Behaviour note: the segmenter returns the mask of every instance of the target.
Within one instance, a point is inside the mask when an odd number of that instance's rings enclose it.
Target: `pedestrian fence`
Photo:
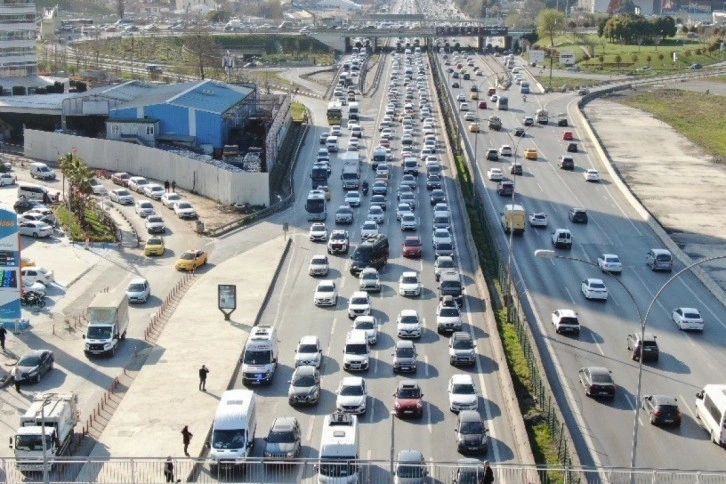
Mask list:
[[[511,463],[492,463],[494,482],[498,484],[525,484],[567,482],[567,476],[570,472],[583,477],[587,484],[721,484],[726,482],[726,472],[686,470],[607,468],[575,468],[524,466]],[[294,459],[286,460],[254,458],[240,461],[227,465],[212,465],[210,460],[187,458],[172,459],[173,469],[173,481],[208,483],[318,483],[317,459]],[[118,458],[96,459],[57,458],[48,460],[49,482],[63,483],[136,484],[165,482],[166,457],[153,458]],[[426,482],[448,484],[468,482],[477,483],[482,480],[457,480],[458,464],[454,462],[428,462],[423,466],[408,466],[391,460],[371,461],[361,461],[340,463],[341,473],[357,473],[359,479],[344,482],[357,482],[361,484],[387,484],[393,482],[395,475],[414,477],[425,475]],[[0,459],[0,483],[27,482],[41,477],[40,473],[26,477],[17,470],[14,459]],[[555,474],[563,475],[562,480],[553,480],[547,477]]]
[[[176,307],[177,302],[183,295],[194,280],[195,274],[192,272],[185,275],[171,290],[164,299],[161,305],[155,314],[151,316],[150,321],[144,333],[144,340],[150,343],[154,344],[160,335],[170,315]]]

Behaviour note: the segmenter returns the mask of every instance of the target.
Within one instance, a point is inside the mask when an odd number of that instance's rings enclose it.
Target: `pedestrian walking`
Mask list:
[[[186,456],[189,456],[188,449],[191,439],[193,435],[189,430],[187,425],[186,424],[181,432],[183,438],[184,452]]]
[[[172,482],[174,482],[174,466],[171,455],[170,457],[169,455],[165,464],[164,469],[164,474],[165,480],[167,483]]]
[[[483,480],[483,484],[492,484],[494,481],[493,471],[490,466],[489,461],[484,461],[485,470]]]
[[[14,378],[14,385],[17,393],[22,393],[20,388],[20,384],[19,380],[18,380]]]
[[[172,192],[175,192],[176,184],[174,180],[173,182],[172,180],[171,185]]]
[[[170,184],[168,180],[167,180],[164,182],[165,192],[169,192]]]
[[[0,348],[4,351],[6,350],[5,345],[7,330],[3,327],[5,326],[0,326]]]
[[[208,368],[204,365],[202,365],[202,366],[199,370],[199,390],[202,391],[206,391],[206,382],[207,376],[210,372]]]

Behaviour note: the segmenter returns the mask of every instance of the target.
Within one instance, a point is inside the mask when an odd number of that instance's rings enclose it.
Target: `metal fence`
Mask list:
[[[163,458],[92,459],[56,459],[49,474],[49,483],[81,483],[136,484],[165,482],[170,476],[174,482],[224,483],[236,482],[253,483],[309,483],[318,482],[317,459],[297,459],[286,461],[267,459],[249,459],[230,466],[212,466],[209,460],[182,458],[170,460],[172,476],[167,475],[169,461]],[[573,468],[522,466],[514,464],[492,464],[494,482],[517,484],[567,482],[568,473],[584,477],[584,481],[591,484],[721,484],[726,482],[726,472],[639,469],[634,471],[621,468]],[[392,482],[396,472],[425,475],[425,482],[447,484],[455,482],[459,465],[455,462],[428,462],[423,468],[409,467],[390,461],[357,461],[340,465],[346,472],[357,473],[358,479],[350,482],[380,484]],[[0,464],[0,483],[9,483],[42,481],[42,472],[24,475],[17,470],[13,459],[1,459]],[[556,481],[547,477],[555,474],[566,476]]]

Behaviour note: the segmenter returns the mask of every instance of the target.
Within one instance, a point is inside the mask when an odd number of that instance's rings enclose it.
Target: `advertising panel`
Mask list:
[[[20,255],[17,216],[15,212],[0,208],[0,323],[16,323],[21,317],[21,305],[20,301],[21,291],[21,284],[19,272],[20,266]]]
[[[540,64],[544,63],[545,57],[545,51],[543,50],[529,50],[528,53],[530,62],[534,62],[535,63]]]
[[[576,62],[576,57],[574,53],[572,52],[560,52],[559,59],[560,64],[567,65],[574,65]]]

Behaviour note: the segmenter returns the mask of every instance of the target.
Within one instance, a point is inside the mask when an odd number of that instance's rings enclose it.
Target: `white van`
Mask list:
[[[344,358],[343,362],[345,371],[367,371],[369,367],[370,349],[367,335],[365,330],[352,330],[347,334],[344,352]]]
[[[339,484],[353,484],[361,481],[361,469],[356,462],[359,458],[359,443],[358,420],[357,416],[341,412],[337,412],[325,417],[319,454],[319,463],[315,466],[318,473],[318,482],[322,484],[334,483]]]
[[[696,394],[696,416],[700,421],[701,425],[710,435],[711,441],[720,446],[726,445],[726,384],[706,384],[702,391]]]
[[[30,174],[32,178],[40,179],[45,180],[55,180],[56,176],[55,172],[51,169],[44,163],[36,162],[31,164],[30,170]]]
[[[211,469],[214,474],[217,465],[234,464],[238,459],[242,459],[250,456],[254,444],[256,429],[256,414],[255,395],[253,391],[237,389],[225,391],[222,395],[214,419],[210,444],[210,451],[209,455],[212,460]]]
[[[266,383],[267,385],[271,383],[276,369],[278,357],[278,349],[276,331],[273,327],[267,326],[257,326],[252,329],[247,341],[242,359],[242,380],[244,385]]]
[[[20,183],[18,186],[18,198],[25,198],[29,200],[34,200],[42,202],[47,202],[47,198],[51,201],[57,201],[59,197],[59,192],[50,190],[43,186],[32,184]]]
[[[337,152],[338,150],[338,137],[336,136],[329,136],[326,140],[326,147],[329,153],[330,152]]]

